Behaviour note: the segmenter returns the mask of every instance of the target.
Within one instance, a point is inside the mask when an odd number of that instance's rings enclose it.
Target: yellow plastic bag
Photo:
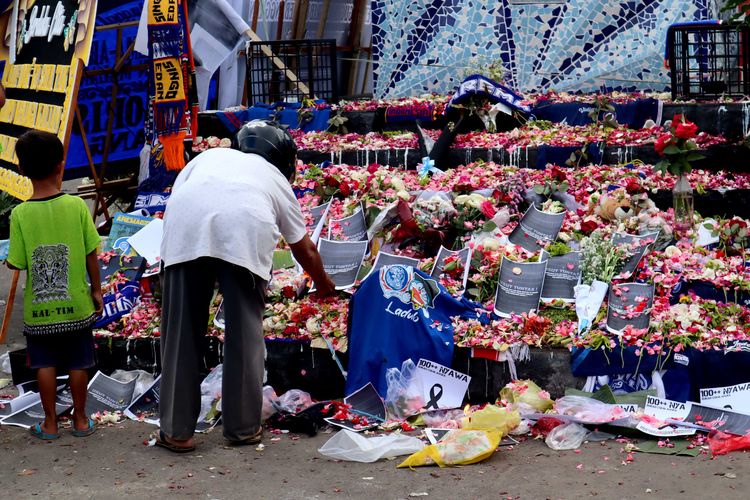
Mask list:
[[[542,413],[552,408],[553,403],[548,393],[540,388],[537,384],[530,380],[517,380],[506,385],[500,392],[500,399],[508,403],[514,404],[517,408],[529,410],[530,409]]]
[[[476,463],[490,457],[498,446],[501,439],[500,433],[495,431],[456,429],[449,432],[436,444],[427,446],[418,452],[414,453],[401,463],[397,468],[423,466],[436,464],[441,467],[459,465],[466,465]]]
[[[517,427],[520,423],[520,416],[517,411],[513,411],[493,405],[487,405],[485,408],[469,414],[462,419],[461,429],[476,429],[494,431],[498,432],[501,438]]]

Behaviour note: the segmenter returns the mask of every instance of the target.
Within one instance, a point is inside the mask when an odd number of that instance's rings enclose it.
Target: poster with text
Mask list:
[[[419,259],[403,256],[391,254],[383,251],[379,251],[372,268],[368,275],[378,272],[383,267],[393,265],[399,265],[417,267],[419,263]]]
[[[643,256],[650,250],[651,246],[656,240],[659,234],[658,231],[641,235],[635,235],[623,233],[615,233],[612,238],[612,243],[616,246],[627,245],[629,252],[629,256],[626,260],[620,272],[619,276],[625,279],[629,278],[637,268]]]
[[[472,378],[465,374],[426,359],[420,359],[417,364],[415,374],[421,384],[426,410],[447,409],[459,408],[463,403],[464,397]]]
[[[461,282],[461,290],[462,292],[466,289],[470,268],[470,264],[472,255],[472,251],[469,247],[454,251],[441,246],[435,260],[433,268],[430,274],[432,278],[439,278],[443,273],[447,274],[452,278]]]
[[[334,241],[322,238],[318,241],[318,249],[320,254],[324,269],[336,285],[336,289],[341,290],[351,288],[356,282],[357,277],[368,248],[368,241]]]
[[[16,141],[26,130],[35,129],[56,134],[66,146],[70,133],[81,66],[88,63],[96,16],[96,0],[19,0],[13,3],[13,8],[0,16],[0,32],[4,33],[0,47],[0,58],[4,63],[2,83],[6,90],[6,104],[0,111],[0,166],[9,166],[17,163],[15,152]]]
[[[541,247],[539,242],[551,242],[555,241],[564,221],[565,212],[559,213],[549,213],[540,211],[532,204],[527,210],[517,226],[508,237],[510,242],[532,252],[538,251]]]
[[[654,296],[654,286],[650,284],[638,283],[625,283],[611,286],[608,298],[607,329],[610,333],[619,333],[628,326],[638,329],[647,329],[649,326]]]
[[[334,240],[359,241],[365,241],[368,239],[367,232],[367,226],[365,217],[365,213],[360,204],[355,213],[348,217],[341,219],[332,219],[329,224],[328,238]]]
[[[542,292],[542,300],[546,302],[560,300],[567,302],[575,302],[574,287],[579,284],[581,276],[581,252],[570,252],[564,255],[551,257],[547,252],[542,251],[539,261],[547,263],[544,285]]]
[[[512,261],[503,257],[500,270],[498,285],[495,298],[494,313],[501,317],[509,317],[513,314],[527,313],[538,309],[545,278],[547,263],[521,263]]]

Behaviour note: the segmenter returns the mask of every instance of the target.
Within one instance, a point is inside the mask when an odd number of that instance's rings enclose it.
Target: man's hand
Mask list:
[[[298,242],[290,245],[294,257],[308,274],[312,277],[316,287],[318,295],[322,297],[328,296],[335,293],[335,285],[324,269],[322,263],[319,252],[308,235],[306,235]]]
[[[335,288],[335,284],[327,274],[325,274],[325,280],[321,283],[315,281],[316,293],[319,297],[326,297],[335,294],[336,290]]]
[[[101,316],[103,309],[103,298],[101,290],[92,290],[91,295],[94,305],[95,309],[95,313],[97,317]]]

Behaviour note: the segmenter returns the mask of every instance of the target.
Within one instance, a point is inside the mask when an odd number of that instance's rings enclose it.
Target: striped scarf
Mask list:
[[[186,0],[147,0],[148,16],[148,35],[150,66],[150,96],[149,94],[151,136],[157,139],[162,147],[152,147],[152,167],[162,165],[169,170],[179,170],[185,166],[184,151],[184,141],[197,125],[198,102],[195,81],[194,65],[190,43]]]

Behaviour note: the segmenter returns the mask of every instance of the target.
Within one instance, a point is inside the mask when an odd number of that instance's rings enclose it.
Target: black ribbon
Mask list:
[[[431,388],[429,392],[430,399],[425,406],[425,409],[429,409],[432,408],[437,409],[439,408],[438,403],[443,394],[443,388],[441,384],[434,384]]]

